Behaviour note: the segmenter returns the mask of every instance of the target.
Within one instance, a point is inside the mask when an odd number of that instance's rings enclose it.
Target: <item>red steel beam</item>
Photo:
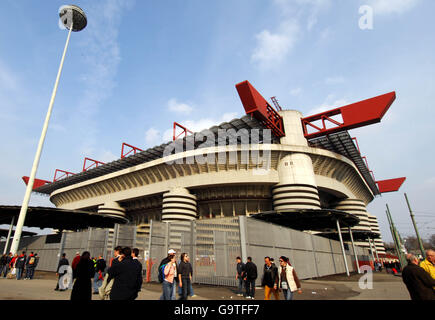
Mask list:
[[[193,132],[187,129],[187,128],[176,122],[174,122],[173,129],[173,141],[174,141],[180,137],[184,132],[185,136],[186,138],[187,136],[188,131],[189,133],[193,134]],[[178,127],[182,129],[183,130],[180,134],[176,135],[176,127]]]
[[[267,128],[271,130],[275,136],[280,137],[285,136],[284,128],[282,118],[278,113],[264,98],[248,81],[244,81],[236,84],[236,88],[246,113],[251,115],[254,117]]]
[[[86,171],[94,165],[96,166],[94,167],[98,167],[98,165],[104,165],[105,163],[95,160],[91,159],[86,157],[84,161],[83,170],[83,172]],[[87,161],[93,162],[92,163],[90,166],[86,167],[86,165]]]
[[[406,177],[400,177],[402,178],[389,179],[385,180],[377,181],[376,182],[378,186],[380,193],[393,192],[398,191],[399,189],[406,179]]]
[[[303,118],[301,118],[305,137],[309,139],[345,130],[348,130],[380,122],[382,118],[396,98],[395,91],[351,104],[314,115]],[[331,117],[341,115],[343,123],[335,120]],[[312,122],[321,121],[323,125],[320,127]],[[331,128],[326,128],[326,121],[334,126]],[[316,130],[311,133],[308,132],[308,127],[314,128]]]
[[[51,183],[51,181],[49,181],[38,179],[35,178],[34,181],[33,190],[37,189],[38,188],[47,184]],[[29,177],[27,176],[23,176],[22,178],[26,185],[27,185],[29,181]]]
[[[58,169],[56,169],[54,177],[53,182],[55,182],[65,177],[67,177],[71,175],[74,175],[75,173],[70,172]],[[59,176],[57,176],[58,172],[59,172],[63,173],[64,174],[58,177]]]
[[[135,155],[137,151],[143,151],[142,149],[135,147],[126,143],[123,143],[122,146],[121,155],[121,159],[127,156],[129,153],[134,152]],[[124,148],[125,146],[131,148],[129,152],[124,153]]]

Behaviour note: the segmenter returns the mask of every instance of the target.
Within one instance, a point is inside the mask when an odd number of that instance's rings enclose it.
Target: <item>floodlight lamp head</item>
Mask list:
[[[87,19],[86,15],[83,10],[79,7],[75,5],[65,5],[60,8],[59,12],[59,16],[62,23],[69,31],[72,25],[72,31],[77,32],[82,30],[86,27],[87,23]]]

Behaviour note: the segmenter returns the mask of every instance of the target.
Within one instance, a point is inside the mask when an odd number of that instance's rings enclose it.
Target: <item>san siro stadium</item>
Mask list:
[[[298,110],[283,110],[274,97],[272,106],[247,80],[235,85],[247,115],[194,133],[174,122],[174,140],[145,150],[123,143],[121,159],[106,164],[86,157],[82,172],[74,174],[60,170],[65,176],[49,181],[37,180],[33,192],[47,195],[58,210],[84,211],[116,219],[113,227],[89,227],[76,230],[58,230],[58,235],[24,237],[19,248],[40,253],[40,270],[54,271],[61,251],[72,257],[76,251],[89,250],[93,256],[101,255],[109,260],[116,245],[139,247],[147,281],[155,281],[157,276],[156,266],[171,247],[179,253],[189,251],[194,272],[194,282],[223,285],[234,285],[235,258],[240,255],[245,262],[249,255],[260,267],[265,256],[275,257],[288,256],[302,279],[342,273],[360,272],[361,266],[388,259],[383,244],[377,217],[366,209],[367,205],[383,192],[396,191],[405,178],[376,181],[359,149],[356,139],[350,136],[348,130],[379,122],[395,99],[393,92],[304,118]],[[184,131],[176,137],[176,127]]]

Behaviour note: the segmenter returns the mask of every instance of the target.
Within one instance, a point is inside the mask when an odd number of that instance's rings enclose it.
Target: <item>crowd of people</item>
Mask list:
[[[292,300],[294,292],[302,293],[301,284],[294,268],[291,264],[288,257],[282,256],[279,259],[279,267],[276,266],[273,258],[268,256],[264,258],[265,265],[264,263],[263,274],[261,280],[261,286],[264,287],[264,300],[270,300],[273,293],[275,300],[279,300],[280,292],[282,292],[284,300]],[[244,296],[248,299],[255,299],[255,283],[258,276],[257,271],[257,267],[250,256],[247,258],[247,262],[243,263],[241,257],[236,257],[236,279],[238,282],[237,296]],[[245,293],[243,293],[243,288],[245,288]]]
[[[408,265],[403,268],[402,274],[402,279],[408,290],[412,300],[435,300],[435,251],[430,249],[426,251],[426,258],[421,261],[413,254],[407,254],[406,257]]]
[[[90,253],[86,251],[81,254],[77,253],[70,265],[65,253],[60,258],[56,272],[58,279],[55,290],[63,291],[71,289],[71,300],[92,300],[92,294],[98,295],[101,300],[133,300],[137,298],[143,283],[143,269],[139,259],[139,250],[135,248],[117,246],[114,250],[114,255],[108,263],[100,256],[91,258]],[[425,259],[421,261],[414,255],[409,253],[406,257],[409,264],[402,269],[398,262],[375,265],[375,269],[380,272],[384,267],[387,273],[397,274],[401,272],[402,278],[410,294],[412,300],[435,300],[435,250],[427,250]],[[192,284],[193,270],[188,253],[182,252],[178,260],[176,250],[170,249],[167,255],[160,263],[158,267],[158,278],[162,286],[161,300],[175,300],[178,292],[178,300],[186,300],[190,297],[195,297]],[[295,292],[302,293],[301,286],[298,276],[288,257],[283,256],[279,257],[279,265],[276,266],[273,258],[266,256],[264,260],[264,265],[261,280],[261,285],[264,289],[264,300],[270,300],[272,296],[279,301],[281,291],[284,300],[292,300]],[[0,259],[0,277],[32,280],[39,261],[37,253],[31,252],[28,256],[24,250],[21,254],[3,254]],[[243,296],[247,299],[255,299],[255,291],[258,274],[256,265],[249,256],[245,264],[241,258],[236,257],[236,266],[237,296]],[[63,284],[67,274],[71,274],[71,282],[67,289]]]
[[[141,289],[143,281],[142,272],[142,264],[138,259],[139,253],[139,249],[135,248],[117,246],[114,250],[114,256],[107,264],[102,256],[96,257],[92,257],[87,250],[80,255],[78,251],[70,266],[66,254],[62,254],[57,270],[58,280],[55,290],[64,291],[69,289],[61,285],[64,278],[68,273],[68,267],[71,267],[73,283],[70,300],[92,300],[92,294],[99,295],[100,300],[132,300],[136,299]]]
[[[0,277],[7,278],[14,278],[18,280],[30,280],[34,279],[35,269],[39,261],[38,253],[31,252],[28,256],[24,250],[20,255],[16,254],[14,255],[11,253],[7,254],[3,254],[0,259]]]

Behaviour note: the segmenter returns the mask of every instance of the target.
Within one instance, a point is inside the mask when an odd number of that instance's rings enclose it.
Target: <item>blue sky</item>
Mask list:
[[[381,123],[350,131],[356,138],[377,180],[406,176],[407,180],[398,193],[385,194],[375,199],[368,207],[369,212],[378,217],[384,240],[392,241],[384,209],[388,202],[399,231],[404,236],[414,234],[403,194],[407,193],[424,237],[431,235],[435,227],[435,184],[433,134],[435,68],[434,19],[435,2],[427,0],[299,0],[175,1],[94,0],[69,2],[83,7],[88,17],[88,26],[81,32],[72,35],[37,176],[41,179],[52,180],[56,168],[79,173],[85,156],[105,162],[119,159],[123,141],[144,149],[172,139],[172,123],[176,121],[196,131],[245,114],[234,85],[247,79],[267,98],[275,95],[283,108],[300,110],[305,116],[396,90],[397,98]],[[65,2],[53,0],[35,3],[29,0],[3,0],[0,4],[0,147],[0,204],[20,205],[26,188],[20,177],[29,175],[67,33],[58,27],[58,10]],[[361,29],[359,7],[369,5],[373,10],[373,29]],[[31,205],[51,205],[47,197],[32,195]]]

